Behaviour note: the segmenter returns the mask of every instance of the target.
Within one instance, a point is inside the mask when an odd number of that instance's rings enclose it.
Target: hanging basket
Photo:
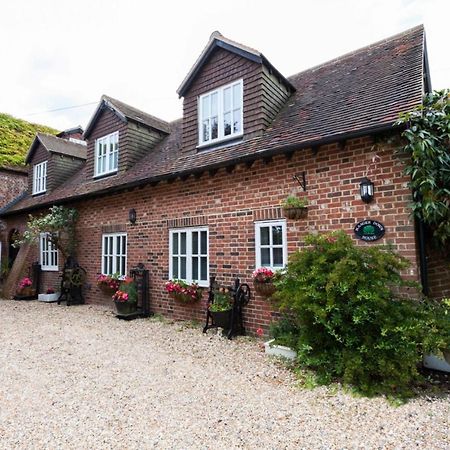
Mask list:
[[[192,298],[192,296],[176,292],[171,292],[170,291],[169,296],[178,302],[182,304],[190,304],[194,303],[198,301],[202,298],[202,294],[203,290],[198,290],[196,298]]]
[[[265,283],[254,281],[254,288],[257,293],[263,296],[268,297],[272,296],[276,291],[276,288],[273,282],[265,282]]]
[[[308,208],[306,207],[284,207],[283,210],[285,216],[289,219],[294,220],[303,219],[307,217]]]
[[[99,284],[98,283],[99,288],[104,294],[109,296],[113,296],[117,289],[112,288],[108,285],[103,283]]]

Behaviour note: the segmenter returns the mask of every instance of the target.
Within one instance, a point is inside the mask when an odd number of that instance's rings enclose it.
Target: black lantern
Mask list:
[[[129,220],[131,224],[135,224],[136,220],[136,211],[134,208],[129,210]]]
[[[360,185],[360,194],[362,201],[366,203],[370,203],[372,201],[374,194],[374,183],[369,180],[369,179],[365,177],[361,180]]]

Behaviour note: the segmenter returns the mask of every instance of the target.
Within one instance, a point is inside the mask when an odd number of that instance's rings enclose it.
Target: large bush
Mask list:
[[[404,286],[414,284],[405,282],[399,273],[408,267],[408,261],[387,248],[373,246],[367,247],[356,246],[350,238],[342,232],[324,235],[311,235],[306,238],[307,247],[293,254],[290,258],[285,275],[278,283],[277,297],[281,309],[293,315],[299,326],[296,348],[299,364],[316,370],[319,381],[328,382],[337,377],[367,393],[400,391],[418,376],[417,368],[425,342],[426,329],[432,321],[428,310],[418,301],[398,297]]]

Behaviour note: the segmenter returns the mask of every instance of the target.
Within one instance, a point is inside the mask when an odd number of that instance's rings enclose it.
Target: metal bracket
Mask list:
[[[306,180],[306,171],[304,171],[300,174],[296,174],[293,176],[293,180],[297,181],[299,185],[304,189],[302,190],[306,192],[307,189],[306,188],[307,185]]]

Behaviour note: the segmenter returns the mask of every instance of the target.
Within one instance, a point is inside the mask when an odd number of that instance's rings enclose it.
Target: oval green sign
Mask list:
[[[385,228],[383,224],[377,221],[368,219],[360,222],[355,225],[354,230],[355,234],[359,239],[370,242],[375,241],[379,239],[384,236],[385,232]]]

